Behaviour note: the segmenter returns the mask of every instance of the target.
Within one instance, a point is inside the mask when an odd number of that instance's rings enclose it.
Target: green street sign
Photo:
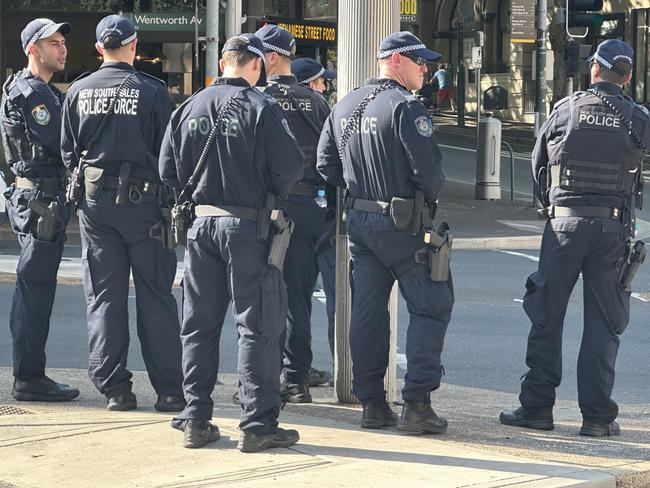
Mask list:
[[[142,31],[159,31],[194,32],[196,22],[198,22],[199,33],[205,34],[205,18],[201,13],[197,19],[192,12],[182,13],[155,13],[147,12],[137,13],[125,13],[124,15],[130,19],[135,25],[137,30]]]

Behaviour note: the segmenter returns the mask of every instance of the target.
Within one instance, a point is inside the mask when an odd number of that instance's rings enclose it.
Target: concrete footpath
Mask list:
[[[220,427],[222,439],[200,450],[183,449],[181,433],[168,427],[172,415],[155,412],[151,406],[155,400],[144,372],[135,372],[134,381],[140,409],[129,412],[106,412],[103,398],[92,389],[82,370],[52,370],[53,376],[82,387],[81,398],[67,404],[38,404],[11,401],[6,387],[0,395],[0,488],[93,487],[125,487],[190,488],[223,486],[248,487],[307,486],[330,487],[510,487],[533,488],[588,487],[650,487],[649,466],[650,438],[648,430],[634,428],[634,421],[622,421],[624,434],[621,438],[593,439],[578,437],[579,420],[572,402],[560,403],[556,409],[556,432],[543,432],[502,426],[496,421],[497,404],[508,405],[515,401],[515,395],[495,394],[479,398],[466,411],[457,401],[472,390],[447,384],[433,396],[437,411],[449,418],[449,433],[442,436],[407,436],[391,430],[372,431],[359,428],[360,407],[333,403],[331,388],[314,388],[315,403],[308,405],[289,405],[281,412],[281,426],[299,429],[301,441],[290,449],[275,449],[253,454],[241,454],[237,449],[239,408],[228,403],[237,382],[234,375],[222,375],[215,391],[214,422]],[[10,385],[10,368],[0,368],[1,384]]]

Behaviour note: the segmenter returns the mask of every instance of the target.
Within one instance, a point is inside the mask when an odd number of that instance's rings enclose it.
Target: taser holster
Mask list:
[[[194,218],[193,204],[190,202],[185,202],[182,204],[176,204],[169,210],[170,214],[170,225],[173,238],[173,249],[177,245],[185,246],[187,241],[187,232],[191,223]],[[166,216],[163,212],[163,218]]]
[[[273,209],[271,213],[270,220],[273,224],[274,231],[270,243],[269,249],[268,264],[282,271],[286,254],[295,225],[293,221],[288,219],[283,209]]]
[[[28,207],[39,216],[37,220],[36,231],[36,239],[50,242],[54,242],[56,234],[62,229],[62,222],[58,215],[58,202],[51,202],[48,206],[35,199],[29,201]]]
[[[424,231],[424,240],[428,254],[427,254],[430,273],[430,279],[435,282],[440,281],[447,281],[450,273],[450,263],[453,239],[449,226],[446,222],[442,222],[439,226],[437,231],[431,230]]]
[[[67,189],[66,190],[66,197],[68,204],[74,213],[76,211],[83,197],[84,191],[84,182],[83,159],[81,159],[77,167],[75,167],[70,177]]]
[[[120,169],[118,175],[118,187],[117,187],[115,204],[119,206],[124,205],[129,201],[129,194],[130,188],[129,184],[130,176],[132,165],[130,162],[124,162],[120,165]]]

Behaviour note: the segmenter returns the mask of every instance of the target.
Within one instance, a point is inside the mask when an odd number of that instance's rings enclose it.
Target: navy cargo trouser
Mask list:
[[[352,307],[350,329],[350,343],[353,366],[353,391],[362,402],[385,397],[384,378],[388,363],[390,332],[388,301],[395,279],[393,271],[414,258],[415,252],[425,246],[422,234],[415,236],[396,230],[390,217],[382,214],[363,212],[355,209],[348,211],[347,228],[351,258]],[[427,401],[429,392],[439,388],[442,374],[441,356],[444,340],[454,301],[451,278],[445,282],[434,282],[430,280],[427,265],[416,265],[398,277],[400,291],[406,302],[410,318],[406,342],[407,371],[402,396],[405,401]]]
[[[24,380],[42,377],[45,373],[46,356],[45,349],[56,290],[58,271],[66,238],[65,228],[69,217],[69,211],[65,203],[65,193],[61,191],[47,198],[39,190],[10,187],[5,194],[8,198],[7,205],[8,215],[13,229],[18,235],[21,250],[16,270],[16,285],[12,300],[10,316],[10,326],[13,342],[13,375],[17,378]],[[58,202],[58,215],[61,220],[62,228],[56,233],[52,242],[37,239],[35,231],[38,215],[28,208],[29,201],[36,198],[47,206],[53,201]]]
[[[325,305],[328,323],[328,340],[332,357],[334,359],[334,346],[336,297],[335,295],[336,281],[336,247],[334,239],[336,232],[336,225],[335,216],[331,216],[333,218],[326,223],[326,231],[320,236],[317,248],[317,262],[322,281],[326,301]]]
[[[326,210],[318,206],[311,196],[289,194],[288,200],[288,215],[295,223],[295,229],[292,235],[284,266],[284,276],[288,292],[288,311],[284,341],[283,368],[283,376],[288,383],[294,384],[305,383],[312,364],[311,327],[312,298],[318,274],[317,257],[314,249],[318,239],[324,231]]]
[[[584,314],[584,329],[578,360],[578,389],[579,405],[584,419],[607,423],[615,419],[618,413],[618,406],[611,398],[615,372],[615,363],[620,341],[619,336],[627,326],[629,319],[630,294],[619,284],[617,262],[626,252],[626,242],[622,235],[621,223],[607,219],[566,217],[548,220],[544,231],[538,270],[527,279],[523,306],[532,323],[528,339],[526,362],[529,369],[521,385],[520,404],[529,411],[550,410],[555,402],[555,390],[560,384],[562,376],[562,343],[563,323],[569,299],[581,271],[583,278]]]
[[[256,222],[227,217],[202,217],[196,219],[188,231],[183,285],[184,294],[182,327],[184,390],[187,407],[172,422],[173,427],[182,429],[187,419],[208,420],[212,418],[213,404],[211,396],[217,377],[219,361],[219,342],[225,316],[231,299],[238,332],[238,352],[239,396],[242,407],[240,429],[262,435],[276,432],[280,407],[280,369],[281,359],[280,338],[285,326],[287,306],[287,290],[280,271],[267,264],[268,243],[257,240]]]
[[[130,339],[128,309],[130,272],[134,281],[137,319],[137,330],[143,357],[152,386],[158,395],[182,397],[181,348],[177,304],[171,291],[176,269],[176,256],[173,250],[164,249],[161,242],[149,236],[149,228],[160,220],[160,210],[154,195],[144,193],[140,204],[129,203],[119,206],[115,206],[115,190],[105,189],[98,193],[95,201],[85,197],[79,209],[79,220],[82,245],[83,281],[86,298],[89,339],[89,376],[96,388],[107,397],[117,396],[130,391],[132,374],[127,368],[127,357]]]

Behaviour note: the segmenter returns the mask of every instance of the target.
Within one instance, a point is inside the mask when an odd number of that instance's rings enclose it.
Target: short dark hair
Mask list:
[[[632,68],[627,62],[619,61],[613,65],[611,69],[601,65],[601,70],[600,77],[605,81],[617,84],[622,85],[627,81],[627,77],[631,74]]]
[[[111,50],[118,49],[122,47],[121,40],[118,36],[113,35],[109,35],[102,41],[103,47],[104,49]]]
[[[258,55],[246,49],[238,49],[236,50],[227,50],[222,53],[222,58],[225,65],[241,67],[246,65],[251,61],[259,57]],[[235,38],[228,39],[228,44],[236,46],[248,45],[247,40]]]

